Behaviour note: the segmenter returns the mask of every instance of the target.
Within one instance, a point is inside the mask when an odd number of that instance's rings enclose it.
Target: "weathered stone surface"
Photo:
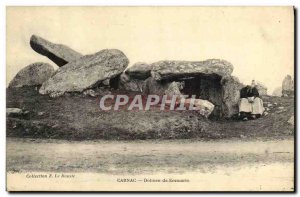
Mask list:
[[[259,82],[257,82],[256,87],[259,93],[259,95],[267,95],[267,88],[263,83]]]
[[[22,109],[16,108],[6,108],[6,115],[17,114],[21,114],[22,113]]]
[[[45,81],[49,79],[53,74],[54,72],[54,68],[50,64],[38,62],[36,63],[31,64],[20,70],[10,83],[8,87],[16,87],[29,86],[40,85]]]
[[[132,78],[137,79],[146,79],[151,76],[151,74],[152,66],[148,64],[139,62],[137,63],[136,63],[127,69],[125,72],[127,74]]]
[[[157,81],[151,77],[146,80],[146,86],[144,92],[147,94],[164,95],[170,95],[168,96],[177,95],[181,95],[180,89],[181,90],[182,88],[182,84],[179,82],[175,82],[163,83],[159,81]]]
[[[102,84],[105,86],[109,86],[110,84],[110,79],[105,79],[107,80],[102,81]]]
[[[292,116],[291,117],[288,121],[289,124],[294,125],[294,115]]]
[[[58,70],[48,81],[44,82],[42,86],[39,91],[40,94],[55,94],[60,95],[66,92],[80,92],[86,89],[92,88],[96,86],[103,81],[114,77],[122,73],[127,66],[129,62],[127,58],[124,53],[119,50],[115,49],[106,49],[91,55],[87,55],[75,61],[73,61],[58,69]]]
[[[224,60],[212,59],[208,59],[210,60],[194,62],[190,61],[162,61],[156,62],[150,65],[153,67],[151,73],[152,77],[156,80],[161,80],[177,78],[202,74],[209,75],[217,75],[222,77],[224,76],[228,76],[232,73],[233,69],[233,68],[232,64]]]
[[[287,75],[284,79],[282,85],[282,89],[285,90],[294,90],[294,82],[291,76],[289,75]]]
[[[285,93],[284,94],[283,92],[282,97],[289,97],[289,95]]]
[[[28,117],[29,113],[29,111],[23,110],[19,108],[6,108],[6,116],[9,117],[15,118],[18,117],[24,117],[22,118]]]
[[[197,109],[199,109],[198,113],[199,111],[199,113],[207,118],[208,118],[211,113],[212,113],[214,109],[214,105],[210,102],[206,100],[198,99],[196,99],[195,105]]]
[[[146,82],[145,80],[133,79],[128,75],[126,73],[122,73],[120,76],[119,80],[119,84],[118,88],[124,90],[138,92],[144,92],[144,91],[146,87]]]
[[[40,37],[35,35],[32,35],[30,40],[30,44],[33,50],[34,50],[38,53],[47,57],[60,67],[64,65],[81,57],[83,55],[78,52],[77,52],[65,45],[59,44],[55,44]]]
[[[181,84],[180,82],[172,82],[168,84],[167,83],[165,87],[167,88],[164,91],[165,94],[168,95],[181,95],[181,91],[180,90],[182,89]]]
[[[83,94],[83,95],[88,96],[95,97],[99,95],[100,94],[96,92],[92,89],[88,89],[84,91]]]
[[[214,109],[214,105],[210,102],[206,100],[200,99],[194,99],[194,102],[191,98],[190,100],[189,98],[184,100],[186,106],[187,105],[188,105],[187,108],[189,108],[191,104],[192,101],[194,103],[193,104],[194,110],[198,112],[200,114],[207,118],[208,118],[213,111]],[[181,103],[183,100],[180,100]]]
[[[240,83],[238,78],[233,76],[228,76],[230,77],[225,77],[221,80],[223,96],[222,100],[223,104],[222,107],[222,111],[223,117],[228,118],[238,113],[239,112],[238,105],[240,98],[240,91],[241,89],[244,85],[241,83]]]
[[[287,75],[284,79],[282,83],[282,95],[293,96],[294,96],[294,81],[290,75]]]

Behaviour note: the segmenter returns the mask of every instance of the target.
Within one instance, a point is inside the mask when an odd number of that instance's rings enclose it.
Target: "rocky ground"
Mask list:
[[[131,111],[121,110],[117,112],[113,111],[107,112],[100,111],[98,106],[99,98],[81,94],[69,94],[56,98],[51,98],[47,95],[39,95],[38,88],[30,87],[25,87],[21,88],[11,88],[7,89],[7,108],[18,108],[22,109],[22,113],[9,113],[7,119],[7,136],[12,137],[81,140],[104,139],[112,140],[153,139],[203,139],[207,140],[229,138],[259,138],[276,139],[289,137],[294,135],[294,125],[288,122],[294,113],[294,98],[288,97],[279,97],[263,96],[264,104],[267,109],[266,115],[259,119],[244,122],[235,119],[227,120],[208,120],[194,112],[187,111],[183,112],[173,111]]]

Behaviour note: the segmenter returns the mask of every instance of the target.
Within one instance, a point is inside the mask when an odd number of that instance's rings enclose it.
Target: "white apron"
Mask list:
[[[258,97],[256,97],[251,105],[252,107],[252,114],[258,114],[262,115],[264,111],[263,103],[262,99],[261,99]]]
[[[239,112],[244,112],[248,113],[252,112],[252,108],[251,103],[250,104],[247,98],[241,98],[239,104]]]

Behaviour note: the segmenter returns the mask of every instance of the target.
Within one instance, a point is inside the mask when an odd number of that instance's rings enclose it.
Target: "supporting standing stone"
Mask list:
[[[128,75],[126,73],[122,73],[119,78],[119,83],[118,88],[122,89],[123,90],[138,92],[144,92],[146,84],[146,82],[145,80],[133,79]]]
[[[181,95],[181,91],[180,93],[181,87],[181,83],[179,82],[174,82],[164,83],[157,81],[151,77],[146,80],[145,94],[153,94],[162,96],[163,95],[170,95],[168,96],[177,95]]]
[[[238,105],[240,98],[240,91],[243,86],[243,84],[238,81],[240,80],[236,77],[232,76],[230,76],[222,78],[221,82],[222,86],[222,103],[223,101],[222,110],[222,116],[225,118],[229,118],[239,112]]]

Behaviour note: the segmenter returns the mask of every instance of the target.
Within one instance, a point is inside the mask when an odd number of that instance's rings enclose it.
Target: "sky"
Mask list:
[[[201,61],[212,58],[223,59],[232,63],[234,67],[233,75],[238,77],[245,84],[249,84],[254,79],[261,82],[268,87],[268,93],[272,93],[274,89],[281,86],[283,78],[288,74],[294,76],[294,16],[292,7],[7,7],[6,42],[6,68],[7,72],[6,77],[7,85],[17,73],[21,69],[34,62],[47,62],[57,68],[52,61],[32,50],[29,44],[31,35],[35,34],[55,43],[64,44],[83,54],[91,54],[107,48],[114,48],[122,50],[129,59],[130,66],[137,62],[143,62],[150,63],[162,60],[178,60]]]

